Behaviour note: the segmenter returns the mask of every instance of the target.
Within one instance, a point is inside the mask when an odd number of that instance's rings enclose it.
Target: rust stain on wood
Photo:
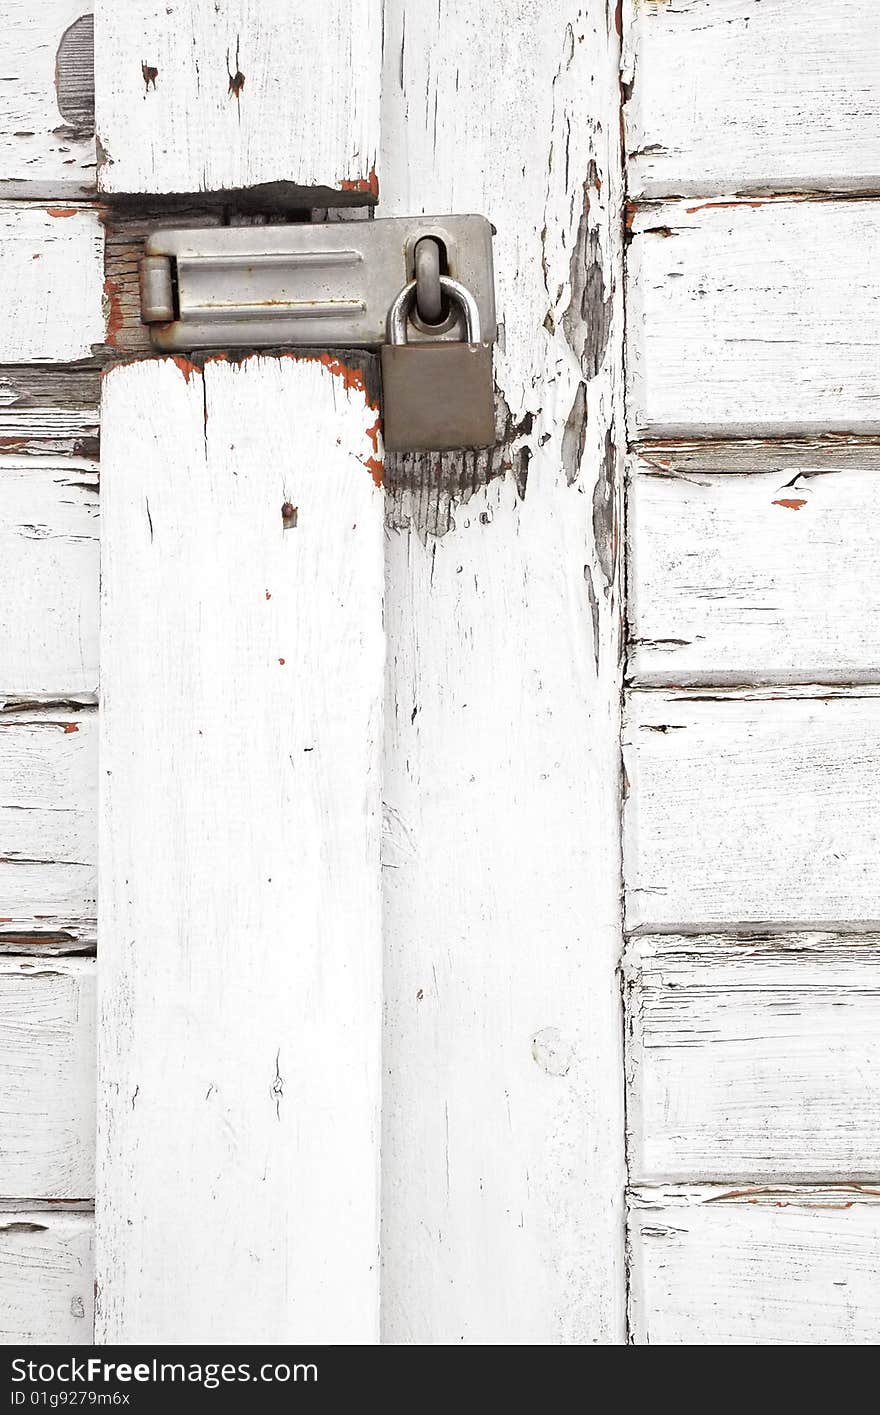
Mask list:
[[[49,206],[47,209],[48,214],[55,218],[67,218],[72,217],[78,214],[79,208],[73,207]]]
[[[759,198],[755,199],[716,200],[703,202],[691,207],[686,208],[687,214],[693,214],[706,209],[739,209],[745,207],[758,209],[768,204],[769,199]]]
[[[781,498],[774,500],[772,504],[788,509],[796,511],[800,510],[806,503],[806,498],[801,498],[792,497],[790,498]]]
[[[124,314],[121,297],[121,292],[117,281],[109,277],[105,277],[103,288],[104,294],[104,314],[106,330],[106,342],[111,346],[116,347],[119,335],[124,325]]]

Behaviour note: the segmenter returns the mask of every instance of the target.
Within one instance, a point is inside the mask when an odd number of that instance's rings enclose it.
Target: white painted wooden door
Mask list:
[[[876,28],[869,0],[813,7],[809,24],[784,0],[468,0],[337,0],[319,7],[273,0],[98,1],[94,21],[69,0],[7,4],[11,59],[0,92],[0,948],[0,1334],[5,1342],[259,1344],[874,1344],[877,1326],[876,878],[877,694],[871,494],[878,470]],[[488,453],[385,457],[376,358],[335,349],[156,358],[138,318],[137,259],[146,231],[164,226],[471,211],[495,223],[497,445]],[[102,569],[98,635],[98,379]]]

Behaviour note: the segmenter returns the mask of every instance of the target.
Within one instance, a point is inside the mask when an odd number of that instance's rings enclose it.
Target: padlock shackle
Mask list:
[[[481,343],[481,325],[479,309],[476,299],[464,285],[447,275],[440,275],[440,287],[463,309],[467,342],[473,344]],[[392,304],[387,317],[387,337],[390,345],[407,345],[407,317],[410,306],[415,297],[418,281],[412,280],[403,287]]]

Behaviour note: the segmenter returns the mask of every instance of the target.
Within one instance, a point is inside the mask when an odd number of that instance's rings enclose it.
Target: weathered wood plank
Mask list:
[[[880,532],[870,510],[880,495],[880,458],[876,447],[837,450],[817,444],[787,458],[767,445],[757,456],[748,448],[728,458],[742,475],[715,472],[712,452],[681,462],[672,448],[632,463],[628,499],[630,678],[640,684],[878,681],[880,650],[874,628],[880,614],[880,592],[875,571],[880,550]],[[775,460],[778,465],[771,471],[752,470]]]
[[[94,1300],[93,1293],[93,1221],[90,1214],[54,1214],[28,1211],[3,1213],[0,1219],[0,1340],[5,1345],[90,1345],[92,1341]]]
[[[875,1179],[878,1172],[877,1147],[880,1107],[875,1078],[880,1067],[880,939],[872,935],[845,940],[833,935],[803,935],[776,939],[640,937],[629,946],[626,965],[628,1037],[628,1140],[631,1178],[637,1183],[712,1180],[728,1182]]]
[[[0,712],[0,897],[3,912],[0,922],[0,937],[10,941],[21,935],[51,938],[66,934],[73,942],[93,942],[95,931],[97,734],[94,712],[63,706]]]
[[[93,959],[57,959],[50,962],[0,959],[0,1088],[4,1097],[0,1133],[0,1192],[21,1199],[87,1199],[94,1193],[95,1068],[95,967]]]
[[[876,432],[880,427],[880,391],[874,369],[874,351],[880,338],[880,268],[873,256],[880,239],[880,201],[755,200],[663,203],[634,213],[627,266],[628,316],[628,425],[635,436],[786,435],[822,432]]]
[[[73,204],[48,206],[0,201],[0,242],[4,251],[0,268],[0,308],[4,309],[0,329],[0,363],[51,363],[89,358],[105,337],[102,310],[103,264],[103,239],[99,216],[94,207]]]
[[[93,458],[97,456],[100,388],[100,374],[97,367],[80,367],[24,365],[0,365],[0,451],[20,454],[60,454]]]
[[[100,187],[105,193],[182,193],[227,190],[277,183],[277,200],[296,199],[308,206],[326,205],[330,195],[337,204],[373,202],[377,196],[376,155],[378,147],[382,25],[381,0],[326,0],[320,6],[276,0],[179,0],[173,7],[150,0],[120,6],[115,0],[97,0],[95,73]]]
[[[98,485],[95,464],[71,459],[63,463],[37,458],[26,461],[0,456],[0,698],[23,700],[30,698],[60,699],[96,693],[98,680],[98,606],[99,584]]]
[[[630,1297],[631,1339],[634,1344],[731,1345],[874,1345],[877,1340],[877,1312],[880,1301],[880,1204],[875,1193],[844,1185],[829,1189],[744,1189],[636,1190],[630,1197],[629,1241],[632,1263],[632,1284]]]
[[[92,44],[93,22],[86,0],[5,0],[3,11],[3,73],[0,82],[0,189],[4,196],[73,197],[88,195],[95,187],[95,164]]]
[[[836,0],[836,4],[811,7],[808,17],[788,0],[685,0],[674,5],[653,0],[624,0],[625,56],[623,72],[630,96],[624,107],[629,192],[634,196],[651,197],[770,190],[876,190],[880,185],[880,103],[876,77],[880,56],[880,39],[873,0]]]
[[[699,929],[754,924],[875,925],[880,915],[876,885],[876,858],[880,843],[876,805],[880,784],[880,696],[866,689],[807,697],[788,696],[779,689],[721,696],[642,691],[629,694],[624,735],[624,757],[628,788],[624,822],[628,925],[632,928]]]
[[[389,649],[385,783],[386,1084],[383,1117],[383,1325],[386,1344],[616,1344],[624,1339],[622,1250],[623,1127],[619,995],[618,735],[620,610],[617,551],[622,348],[617,41],[602,4],[455,1],[436,8],[397,0],[386,7],[382,183],[383,211],[483,210],[496,225],[496,285],[503,331],[494,355],[499,399],[499,444],[489,455],[399,458],[390,466],[386,625]]]
[[[358,372],[333,359],[251,358],[238,365],[214,358],[202,371],[181,360],[146,361],[113,369],[104,379],[103,431],[101,1007],[97,1202],[100,1342],[372,1343],[378,1332],[378,1179],[381,983],[379,755],[381,751],[383,531],[376,451],[377,414]]]

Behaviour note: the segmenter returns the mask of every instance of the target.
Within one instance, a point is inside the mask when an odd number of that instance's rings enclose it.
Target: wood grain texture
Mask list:
[[[877,448],[835,449],[818,445],[802,447],[796,459],[767,446],[759,456],[748,447],[730,456],[741,476],[715,472],[712,452],[680,462],[672,448],[633,462],[629,481],[627,531],[629,574],[630,678],[639,684],[713,684],[757,682],[876,682],[880,673],[880,651],[874,627],[880,614],[876,573],[880,534],[872,509],[880,496],[880,461]],[[771,471],[752,470],[777,460]]]
[[[0,239],[4,256],[0,268],[0,306],[5,314],[0,325],[0,362],[58,363],[91,357],[94,345],[103,343],[102,289],[103,283],[103,239],[97,209],[83,205],[44,206],[6,201],[0,202]]]
[[[92,1343],[94,1296],[93,1220],[90,1214],[25,1212],[5,1211],[0,1218],[0,1340],[5,1345],[85,1346]]]
[[[0,958],[0,1120],[0,1192],[20,1199],[88,1199],[94,1191],[95,1073],[95,960],[74,958],[48,962]]]
[[[794,1188],[733,1190],[726,1188],[636,1190],[630,1197],[629,1243],[632,1271],[630,1302],[632,1344],[727,1345],[874,1345],[877,1341],[877,1311],[880,1300],[880,1207],[876,1193],[842,1185],[835,1188],[807,1190]]]
[[[371,1343],[378,1331],[378,1186],[381,986],[379,761],[382,729],[382,501],[375,481],[377,412],[366,396],[361,375],[332,360],[254,357],[235,365],[219,357],[201,371],[181,360],[146,361],[116,368],[105,377],[103,414],[102,745],[98,1223],[99,1342]]]
[[[0,712],[0,898],[4,914],[0,918],[0,937],[11,941],[22,935],[51,938],[62,935],[78,943],[95,941],[97,731],[94,713],[69,705]]]
[[[628,318],[628,425],[633,435],[682,436],[717,434],[727,436],[815,434],[829,432],[876,432],[880,427],[880,397],[872,353],[880,339],[880,276],[873,255],[880,237],[880,203],[865,201],[756,200],[664,203],[634,212],[627,264]]]
[[[93,463],[70,459],[65,462],[36,458],[27,461],[0,456],[0,697],[22,700],[33,698],[61,699],[97,693],[99,562],[97,473]]]
[[[182,0],[170,7],[161,0],[141,0],[121,6],[114,0],[97,0],[95,7],[95,73],[100,189],[108,193],[153,193],[231,190],[277,182],[279,197],[299,195],[301,204],[318,207],[333,192],[336,203],[375,201],[381,60],[382,10],[380,0],[327,0],[319,6],[286,0]]]
[[[3,73],[0,82],[0,189],[4,196],[73,197],[88,195],[95,187],[95,155],[92,86],[92,23],[87,0],[5,0],[3,11]]]
[[[25,364],[0,366],[0,450],[17,454],[62,454],[77,457],[96,458],[98,450],[98,409],[100,394],[100,375],[97,367]]]
[[[629,192],[636,197],[786,190],[876,190],[880,185],[880,98],[876,83],[880,43],[873,0],[837,0],[834,5],[812,7],[808,17],[788,0],[680,0],[674,5],[653,0],[624,0],[625,57],[622,71],[629,96],[624,108]]]
[[[875,867],[878,844],[876,802],[880,781],[880,696],[868,689],[801,697],[772,689],[719,696],[653,691],[629,694],[624,735],[624,760],[628,786],[624,823],[628,927],[699,930],[753,924],[867,927],[879,920]]]
[[[628,1141],[631,1178],[638,1183],[704,1180],[729,1182],[872,1179],[878,1176],[877,1138],[880,1114],[875,1078],[880,1060],[880,952],[876,935],[853,938],[807,934],[776,939],[641,937],[631,942],[626,959],[628,1042]]]
[[[388,682],[385,770],[385,1076],[383,1128],[383,1339],[387,1344],[514,1345],[614,1344],[624,1340],[622,1250],[623,1133],[619,993],[618,743],[620,612],[617,549],[622,333],[617,41],[602,4],[453,1],[438,8],[400,2],[386,5],[382,201],[385,213],[482,210],[496,224],[496,286],[503,331],[495,351],[499,441],[489,455],[397,458],[388,469],[390,535],[386,579]]]

